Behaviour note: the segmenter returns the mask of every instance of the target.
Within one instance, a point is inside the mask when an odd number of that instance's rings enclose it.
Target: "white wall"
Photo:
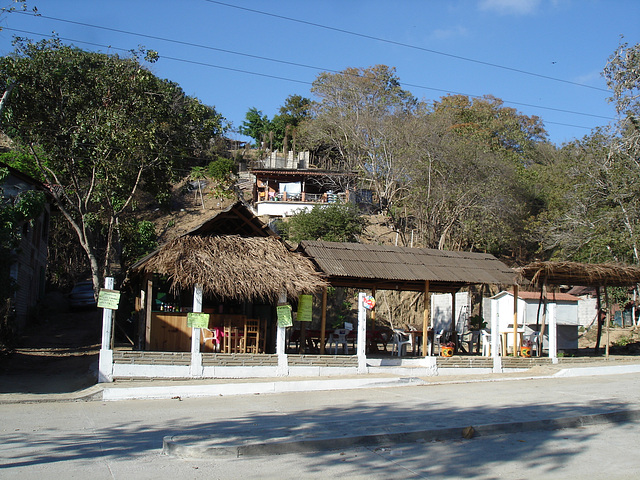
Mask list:
[[[261,202],[257,203],[257,215],[261,216],[265,215],[279,217],[291,215],[303,210],[309,211],[317,204],[291,202],[287,201],[268,201],[266,202]]]
[[[597,325],[595,321],[597,312],[597,299],[589,296],[581,297],[578,302],[578,324],[586,328],[593,325]]]
[[[432,324],[435,331],[446,330],[450,330],[451,322],[452,298],[452,294],[431,294],[431,312]],[[455,319],[457,320],[465,305],[470,313],[470,295],[466,292],[458,292],[456,295],[456,314]]]

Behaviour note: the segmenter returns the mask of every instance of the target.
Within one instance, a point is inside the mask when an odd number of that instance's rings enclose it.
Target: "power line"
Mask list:
[[[359,37],[426,52],[434,54],[487,66],[554,81],[610,93],[607,89],[602,88],[558,78],[540,74],[498,64],[447,53],[414,45],[365,34],[298,19],[294,18],[230,4],[216,0],[205,0],[207,2],[241,10],[303,24],[315,27]]]
[[[66,23],[118,33],[167,42],[182,45],[199,48],[251,58],[284,64],[316,70],[323,70],[321,67],[299,63],[257,55],[234,51],[197,43],[184,41],[158,36],[134,32],[82,22],[48,16],[26,12],[12,12],[31,16]],[[4,29],[10,30],[9,27]]]
[[[291,82],[308,85],[313,85],[311,82],[279,76],[223,66],[200,61],[190,60],[174,57],[161,55],[159,59],[164,59],[219,69]],[[570,114],[610,120],[615,120],[614,118],[600,115],[563,109],[501,99],[504,103],[514,105],[536,108]],[[12,31],[51,38],[56,37],[67,41],[86,44],[98,47],[128,52],[131,50],[101,44],[54,35],[28,31],[14,28],[4,27],[4,30]],[[462,95],[474,98],[482,98],[482,95],[459,92],[416,84],[403,83],[404,86],[423,89],[447,94]],[[81,25],[123,33],[136,36],[148,37],[153,39],[170,42],[173,42],[173,40],[104,27],[81,23]],[[252,55],[239,53],[180,41],[174,41],[178,43],[232,53],[275,62],[281,62],[278,60]],[[337,71],[287,62],[282,62],[298,66],[335,73],[341,73]],[[61,20],[62,21],[76,24],[81,22]],[[552,125],[553,122],[546,122]]]

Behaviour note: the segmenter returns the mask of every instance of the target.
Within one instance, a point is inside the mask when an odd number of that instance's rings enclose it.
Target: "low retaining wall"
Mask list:
[[[274,354],[235,354],[205,353],[194,356],[187,352],[112,351],[111,380],[138,379],[247,378],[261,378],[287,376],[305,377],[351,375],[362,373],[384,373],[414,376],[455,375],[525,371],[536,366],[552,365],[553,361],[547,357],[518,358],[510,357],[500,357],[500,366],[496,372],[493,358],[477,356],[431,357],[367,357],[365,369],[359,369],[358,355],[286,355],[281,358]],[[579,364],[593,362],[594,358],[590,357],[568,358],[557,358],[559,364]],[[607,360],[601,357],[597,360]]]

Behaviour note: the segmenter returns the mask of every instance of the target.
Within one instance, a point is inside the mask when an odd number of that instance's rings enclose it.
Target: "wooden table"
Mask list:
[[[412,344],[413,345],[412,354],[420,353],[420,350],[422,346],[422,342],[423,330],[405,330],[404,333],[411,336]],[[433,356],[433,347],[434,333],[432,329],[427,330],[427,335],[429,354]]]
[[[506,356],[508,352],[508,336],[514,334],[513,330],[509,330],[500,332],[502,336],[502,356]],[[518,330],[518,343],[517,345],[521,346],[523,342],[523,338],[524,330]],[[519,352],[514,343],[513,350],[513,356],[518,356]]]

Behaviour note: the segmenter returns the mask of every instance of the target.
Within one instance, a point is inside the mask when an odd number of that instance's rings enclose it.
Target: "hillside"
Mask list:
[[[187,181],[184,180],[173,187],[170,211],[160,209],[151,199],[145,198],[138,199],[139,219],[152,221],[156,226],[159,244],[164,244],[181,235],[199,226],[235,201],[235,199],[225,199],[214,197],[210,187],[203,188],[202,195],[202,203],[199,191],[188,189]],[[363,243],[387,244],[391,245],[396,243],[396,234],[390,226],[388,221],[388,217],[384,215],[366,215],[367,227],[360,240]],[[402,239],[398,238],[398,244],[402,245]]]

